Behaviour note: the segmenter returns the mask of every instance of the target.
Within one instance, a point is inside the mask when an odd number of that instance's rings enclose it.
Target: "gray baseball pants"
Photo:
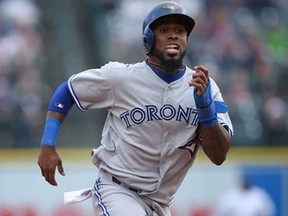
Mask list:
[[[96,216],[171,216],[170,210],[168,206],[162,205],[147,198],[139,195],[136,191],[123,185],[116,179],[108,173],[101,170],[99,173],[99,177],[94,186],[92,193],[92,199],[94,211]]]

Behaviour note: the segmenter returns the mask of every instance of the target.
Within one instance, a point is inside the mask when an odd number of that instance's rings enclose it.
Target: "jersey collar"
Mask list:
[[[147,65],[151,68],[154,73],[164,81],[169,84],[174,81],[180,79],[184,74],[186,70],[186,66],[178,73],[175,75],[167,75],[162,73],[154,66],[150,63],[147,61],[146,60]]]

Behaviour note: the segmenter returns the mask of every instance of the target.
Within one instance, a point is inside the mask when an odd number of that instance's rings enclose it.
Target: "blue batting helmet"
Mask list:
[[[159,19],[168,16],[177,16],[181,18],[185,24],[187,31],[187,35],[189,36],[195,24],[195,22],[193,18],[189,16],[188,15],[186,10],[179,4],[175,2],[169,1],[168,2],[164,2],[159,4],[152,9],[148,14],[145,19],[144,19],[142,28],[143,38],[144,45],[147,56],[148,55],[152,49],[154,37],[151,27],[152,24]]]

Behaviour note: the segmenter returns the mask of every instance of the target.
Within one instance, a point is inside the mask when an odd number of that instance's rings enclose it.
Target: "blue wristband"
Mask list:
[[[209,79],[207,88],[203,94],[199,96],[198,94],[197,96],[197,90],[195,87],[194,91],[194,95],[195,103],[197,108],[203,108],[207,107],[211,104],[213,100],[212,101],[211,88],[211,84]]]
[[[44,131],[41,142],[41,146],[52,146],[50,147],[56,146],[56,141],[58,137],[61,126],[61,124],[58,120],[54,119],[50,119],[46,121]]]
[[[217,112],[215,104],[213,100],[212,101],[211,88],[211,84],[209,79],[207,88],[203,94],[199,96],[198,94],[197,96],[197,90],[195,87],[194,92],[194,97],[198,115],[199,120],[201,127],[205,128],[210,127],[217,125],[218,122],[217,117]]]
[[[214,126],[218,124],[217,115],[216,109],[214,101],[207,107],[203,108],[197,108],[198,117],[201,125],[204,128],[210,127]]]

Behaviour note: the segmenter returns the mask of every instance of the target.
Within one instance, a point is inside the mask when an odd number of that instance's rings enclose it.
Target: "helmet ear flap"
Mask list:
[[[144,31],[143,36],[143,40],[144,46],[146,53],[147,56],[150,52],[153,45],[154,37],[153,31],[148,27],[150,26],[147,26]]]

